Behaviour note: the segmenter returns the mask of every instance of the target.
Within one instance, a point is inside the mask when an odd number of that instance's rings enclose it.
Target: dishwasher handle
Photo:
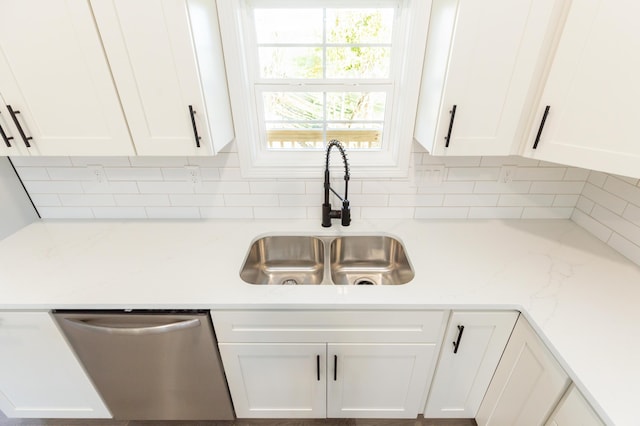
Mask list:
[[[65,318],[63,319],[74,326],[88,330],[109,334],[126,335],[140,335],[159,334],[178,330],[182,330],[195,327],[200,326],[200,319],[192,319],[184,320],[167,324],[157,325],[146,327],[112,327],[92,324],[88,323],[84,320]]]

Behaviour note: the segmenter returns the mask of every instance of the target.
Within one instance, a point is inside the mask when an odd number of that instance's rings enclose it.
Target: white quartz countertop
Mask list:
[[[639,424],[636,406],[640,396],[640,268],[633,264],[569,220],[455,221],[386,220],[357,220],[347,229],[338,225],[325,229],[315,221],[209,221],[44,221],[31,225],[0,241],[0,309],[106,309],[193,308],[219,309],[250,308],[307,309],[378,308],[517,309],[522,311],[606,422],[619,425]],[[415,279],[402,286],[334,286],[330,285],[266,286],[245,284],[238,274],[250,244],[258,236],[271,234],[336,235],[384,233],[399,238],[404,244],[415,271]]]

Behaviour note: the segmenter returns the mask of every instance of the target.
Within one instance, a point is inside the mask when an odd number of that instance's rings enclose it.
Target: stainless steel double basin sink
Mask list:
[[[382,235],[355,235],[331,237],[321,236],[275,235],[258,238],[252,243],[239,275],[246,283],[255,284],[286,285],[321,284],[352,285],[394,285],[405,284],[414,278],[414,272],[403,245],[399,240],[390,236]]]

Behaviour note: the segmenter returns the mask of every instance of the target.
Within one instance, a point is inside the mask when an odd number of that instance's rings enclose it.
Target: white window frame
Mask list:
[[[236,140],[242,175],[247,178],[319,178],[324,164],[324,151],[267,150],[259,115],[263,113],[252,72],[256,68],[257,53],[250,32],[245,30],[251,11],[249,0],[217,0],[221,34],[235,128]],[[382,149],[375,151],[347,150],[353,177],[407,177],[410,158],[431,5],[431,0],[394,0],[398,8],[394,23],[390,97],[386,102]],[[324,7],[351,5],[366,8],[389,6],[390,0],[323,0],[320,4]],[[366,81],[357,86],[347,80],[335,82],[337,91],[357,91],[375,86],[376,80],[369,86]],[[283,7],[300,7],[305,0],[280,0]],[[313,87],[313,81],[304,81],[309,87]],[[323,91],[328,85],[322,84]]]

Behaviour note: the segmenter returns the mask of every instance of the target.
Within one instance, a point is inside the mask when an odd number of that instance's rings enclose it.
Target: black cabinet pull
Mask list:
[[[12,117],[13,121],[19,132],[21,137],[25,144],[27,148],[31,147],[30,142],[28,141],[33,139],[31,136],[27,137],[23,129],[18,120],[17,115],[21,112],[17,110],[13,110],[13,108],[9,105],[7,105],[7,109],[8,109],[10,114]]]
[[[457,105],[453,105],[452,110],[450,110],[450,114],[451,114],[449,126],[447,136],[446,135],[445,140],[446,142],[445,147],[448,147],[450,142],[451,135],[454,122]]]
[[[337,355],[334,355],[334,381],[338,380],[337,379],[337,359],[338,359]]]
[[[536,137],[534,142],[533,149],[537,149],[538,144],[540,140],[543,129],[549,112],[550,107],[551,106],[547,105],[544,112]]]
[[[464,326],[458,325],[457,327],[459,331],[457,339],[454,343],[453,341],[454,349],[453,353],[456,354],[458,350],[461,340],[462,335],[464,330]]]
[[[200,148],[200,142],[201,138],[198,134],[195,118],[196,111],[194,110],[192,105],[189,105],[189,110],[193,129],[195,141],[198,148]]]
[[[320,381],[320,355],[317,355],[316,361],[317,375],[317,381]]]
[[[12,136],[7,136],[1,125],[0,126],[0,134],[7,147],[11,148],[11,145],[10,140],[14,140]]]

